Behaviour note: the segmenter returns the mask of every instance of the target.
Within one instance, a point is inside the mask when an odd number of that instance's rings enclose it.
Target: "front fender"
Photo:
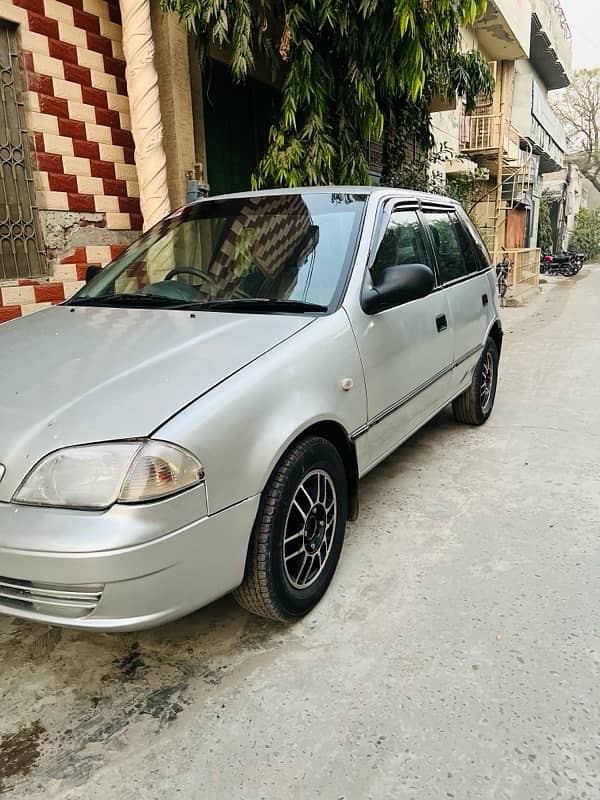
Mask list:
[[[209,512],[214,513],[261,492],[278,461],[286,450],[307,428],[324,421],[335,422],[348,433],[362,426],[367,420],[367,399],[363,371],[351,326],[344,311],[340,310],[333,315],[322,317],[263,355],[183,410],[154,433],[157,438],[178,443],[197,455],[205,467]],[[344,392],[340,381],[350,378],[353,388]]]

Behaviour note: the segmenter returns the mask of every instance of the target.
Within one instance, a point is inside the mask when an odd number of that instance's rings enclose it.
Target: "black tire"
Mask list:
[[[481,357],[474,371],[471,384],[467,390],[453,401],[453,412],[456,420],[462,423],[474,425],[481,425],[485,423],[492,413],[496,392],[498,376],[499,356],[497,346],[493,339],[488,338]],[[484,374],[491,364],[493,369],[489,391],[489,399],[484,405],[483,396]]]
[[[318,603],[327,589],[335,572],[342,548],[348,512],[348,485],[344,464],[336,448],[325,438],[310,436],[294,444],[277,465],[263,493],[248,550],[244,579],[241,585],[233,594],[240,606],[257,615],[279,621],[293,620],[304,616]],[[319,513],[325,514],[324,521],[317,521],[318,503],[314,503],[304,524],[293,502],[304,481],[311,493],[314,480],[322,480],[324,498],[334,499],[336,506],[335,521],[326,529],[318,549],[321,570],[310,585],[301,586],[302,567],[295,587],[289,574],[303,558],[302,552],[296,559],[290,559],[291,545],[287,542],[286,530],[293,531],[298,524],[302,533],[292,533],[293,538],[302,536],[301,545],[311,562],[305,577],[307,582],[317,558],[316,540],[309,538],[309,519],[313,519],[316,529],[325,524],[330,517],[325,510],[329,501],[325,500]],[[333,533],[329,546],[327,539],[327,530]],[[294,529],[285,526],[294,519]],[[327,474],[329,482],[325,481],[321,474]],[[284,564],[284,547],[288,555]],[[331,493],[332,487],[335,491],[335,498]],[[301,543],[297,540],[293,548]],[[319,529],[312,532],[319,535]]]

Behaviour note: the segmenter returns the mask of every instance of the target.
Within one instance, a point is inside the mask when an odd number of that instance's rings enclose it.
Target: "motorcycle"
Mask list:
[[[563,252],[562,254],[542,255],[540,266],[540,271],[542,274],[555,275],[559,274],[565,277],[571,277],[577,274],[581,269],[585,260],[585,255],[571,252]]]
[[[586,253],[580,253],[569,251],[568,250],[568,254],[572,257],[572,261],[574,265],[575,269],[575,274],[581,271],[581,270],[584,265],[586,258]]]

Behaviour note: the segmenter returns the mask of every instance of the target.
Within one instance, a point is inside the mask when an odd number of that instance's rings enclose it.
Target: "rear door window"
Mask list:
[[[477,269],[474,253],[470,246],[466,247],[459,230],[460,224],[455,214],[451,212],[429,212],[425,215],[431,235],[438,262],[441,283],[445,284],[464,277],[471,272]]]
[[[490,268],[491,264],[491,256],[482,238],[475,225],[466,212],[461,212],[458,219],[462,222],[462,227],[475,249],[477,260],[479,264],[479,270],[486,270]]]
[[[470,234],[465,228],[461,220],[455,214],[450,214],[454,219],[455,230],[463,251],[468,273],[478,272],[483,268],[474,243]]]

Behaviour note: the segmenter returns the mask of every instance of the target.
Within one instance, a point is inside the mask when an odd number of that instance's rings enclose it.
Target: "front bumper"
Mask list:
[[[0,613],[54,625],[110,631],[134,630],[154,626],[182,616],[207,604],[237,587],[242,582],[249,539],[260,497],[253,497],[215,514],[189,522],[184,514],[178,526],[172,521],[190,506],[190,497],[181,496],[159,504],[136,508],[114,508],[102,514],[54,509],[28,508],[0,503]],[[122,547],[112,546],[119,531]],[[96,549],[84,548],[86,542],[93,542]],[[40,534],[47,544],[41,549]]]

